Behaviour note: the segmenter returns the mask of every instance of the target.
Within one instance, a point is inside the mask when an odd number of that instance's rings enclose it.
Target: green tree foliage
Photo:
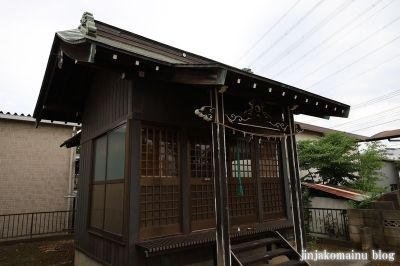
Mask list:
[[[357,142],[355,138],[346,137],[344,132],[323,133],[325,135],[317,140],[306,140],[297,142],[299,165],[301,170],[306,170],[310,172],[302,179],[305,181],[310,181],[318,183],[337,185],[346,185],[350,182],[357,180],[357,173],[359,169],[359,164],[356,162],[359,155],[357,149]],[[316,181],[313,176],[317,176],[319,177]]]
[[[368,192],[368,198],[361,202],[357,202],[352,200],[346,201],[345,204],[351,208],[358,209],[370,209],[371,202],[377,199],[382,193],[386,192],[387,188],[377,185],[377,182],[388,177],[379,171],[385,164],[382,160],[386,157],[385,152],[384,146],[379,142],[370,142],[365,144],[365,148],[360,151],[358,162],[360,163],[359,178],[354,182],[349,184],[349,187],[356,189],[360,191]]]
[[[354,209],[370,209],[371,207],[371,202],[374,201],[380,197],[386,190],[387,189],[379,186],[375,186],[373,189],[373,191],[369,191],[368,193],[368,197],[365,198],[365,200],[358,202],[359,201],[349,200],[344,202],[349,208]]]
[[[397,160],[395,163],[396,166],[399,171],[400,169],[400,160]]]
[[[379,142],[365,142],[365,148],[360,151],[357,162],[358,162],[359,166],[358,174],[359,178],[352,183],[349,184],[349,187],[357,189],[361,191],[381,193],[387,189],[376,185],[378,181],[382,180],[388,176],[379,171],[385,164],[382,160],[386,157],[385,152],[384,145]]]
[[[386,188],[377,185],[377,182],[387,177],[379,171],[385,164],[382,160],[385,159],[385,151],[384,146],[378,142],[365,143],[364,148],[359,151],[356,139],[347,137],[341,132],[334,132],[330,133],[326,133],[317,140],[307,140],[298,142],[298,153],[300,170],[308,170],[309,174],[303,177],[303,181],[345,186],[367,193],[366,199],[362,202],[348,201],[345,203],[351,208],[370,208],[370,203],[386,191]]]

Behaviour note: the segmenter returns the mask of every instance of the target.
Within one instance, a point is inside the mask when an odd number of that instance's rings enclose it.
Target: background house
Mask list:
[[[328,185],[309,183],[302,182],[302,185],[309,188],[309,193],[311,197],[311,203],[313,208],[341,209],[347,209],[348,207],[344,202],[349,200],[353,200],[359,202],[364,200],[366,196],[360,193],[356,190],[340,186]]]
[[[67,195],[71,195],[73,188],[73,180],[75,165],[75,149],[58,148],[61,143],[66,139],[71,137],[74,132],[76,124],[68,124],[46,121],[42,121],[42,126],[35,130],[35,121],[30,115],[16,114],[4,113],[0,111],[0,215],[33,212],[53,211],[66,210],[72,207],[72,200],[63,197]]]
[[[385,164],[380,171],[388,177],[387,179],[383,179],[376,184],[388,188],[388,192],[400,188],[399,179],[399,175],[398,171],[395,166],[395,160],[389,157],[389,158],[384,160]],[[300,125],[304,131],[296,136],[296,141],[305,140],[317,140],[318,137],[322,137],[324,133],[329,132],[335,132],[336,130],[331,129],[312,125],[304,123],[295,122]],[[372,139],[365,136],[349,133],[346,132],[346,136],[351,137],[355,137],[358,141],[362,142]],[[308,174],[308,171],[300,171],[300,176],[303,177]],[[392,149],[387,149],[387,151],[392,151]]]
[[[386,148],[386,154],[388,158],[388,159],[395,160],[400,160],[400,148]]]

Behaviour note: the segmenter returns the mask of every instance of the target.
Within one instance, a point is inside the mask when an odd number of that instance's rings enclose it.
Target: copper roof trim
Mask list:
[[[331,194],[349,199],[360,202],[364,200],[369,197],[368,195],[360,193],[355,190],[349,188],[330,185],[327,185],[319,184],[302,182],[301,184],[308,187],[318,190],[326,192]]]

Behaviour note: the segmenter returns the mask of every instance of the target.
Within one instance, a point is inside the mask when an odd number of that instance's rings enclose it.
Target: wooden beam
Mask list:
[[[54,104],[47,104],[42,106],[44,110],[49,110],[65,112],[74,113],[81,113],[81,108],[76,108],[78,107],[64,105]]]
[[[227,70],[220,68],[199,68],[179,67],[175,67],[172,71],[169,81],[179,83],[189,84],[196,85],[224,85],[226,76]]]
[[[139,252],[136,248],[136,245],[139,241],[139,233],[140,225],[139,227],[140,217],[140,173],[140,153],[141,143],[140,139],[141,133],[141,120],[132,120],[129,124],[130,128],[129,132],[130,145],[129,152],[130,158],[129,181],[127,185],[129,189],[128,220],[128,257],[129,265],[139,265]]]

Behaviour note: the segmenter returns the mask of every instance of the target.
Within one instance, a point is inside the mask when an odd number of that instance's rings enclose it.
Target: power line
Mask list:
[[[387,99],[396,97],[396,96],[400,95],[400,90],[398,90],[387,94],[386,94],[376,98],[374,98],[365,102],[363,102],[353,106],[352,111],[363,108],[367,106],[372,105],[379,102]],[[310,120],[304,122],[306,123],[310,123],[321,120],[321,118],[318,118]]]
[[[378,0],[366,9],[363,11],[357,16],[350,21],[335,32],[323,41],[318,44],[296,60],[288,65],[288,66],[272,77],[273,78],[277,77],[278,76],[283,72],[292,67],[298,62],[303,59],[309,54],[314,51],[321,46],[331,39],[339,33],[349,26],[358,19],[364,15],[378,4],[384,0]]]
[[[393,42],[400,38],[400,35],[389,42],[381,46],[369,53],[355,61],[343,68],[337,71],[325,78],[316,83],[306,89],[309,89],[328,79],[333,76],[337,74],[351,66],[355,64],[369,56],[383,48]]]
[[[356,78],[376,68],[394,59],[399,56],[400,56],[400,54],[397,55],[385,61],[380,64],[373,67],[365,71],[358,75],[343,82],[321,93],[322,94],[323,94],[336,88]]]
[[[367,106],[374,104],[383,100],[385,100],[389,98],[392,98],[399,95],[400,94],[400,90],[396,90],[396,91],[390,93],[373,99],[360,104],[354,105],[353,110],[360,109]]]
[[[278,25],[293,8],[302,0],[298,0],[286,13],[282,16],[281,17],[265,34],[260,38],[259,38],[257,42],[244,53],[234,64],[235,65],[245,56],[267,35],[270,31],[274,29],[276,25]]]
[[[320,0],[317,4],[310,9],[305,16],[304,16],[295,24],[287,31],[276,41],[263,52],[254,60],[249,64],[250,67],[256,62],[264,55],[276,45],[284,38],[293,30],[303,22],[316,8],[320,6],[324,0]]]
[[[304,65],[309,62],[316,57],[331,47],[336,43],[351,33],[356,29],[369,20],[395,1],[396,0],[392,0],[391,2],[386,5],[369,17],[355,27],[347,33],[335,41],[327,47],[299,66],[295,69],[290,72],[283,77],[281,78],[285,78],[286,77],[297,70]],[[305,55],[303,58],[308,55],[309,54],[305,54]],[[300,60],[299,58],[298,62]],[[295,64],[297,62],[296,60]],[[311,50],[310,52],[312,52]]]
[[[374,127],[385,124],[399,120],[400,120],[400,119],[394,119],[396,120],[392,120],[387,122],[372,126],[364,128],[357,130],[352,131],[352,132],[356,132],[362,130]]]
[[[400,18],[400,16],[395,19],[381,28],[365,38],[356,44],[337,56],[326,63],[318,67],[313,71],[308,74],[295,82],[292,84],[295,84],[299,82],[312,74],[318,71],[327,65],[331,63],[342,56],[356,47],[369,39],[378,33],[382,31],[392,24],[399,20]]]
[[[375,117],[372,119],[368,119],[364,121],[357,121],[359,120],[353,121],[355,124],[348,125],[340,130],[343,130],[350,131],[351,128],[360,127],[358,126],[369,124],[386,120],[389,118],[396,117],[400,117],[400,112],[399,111],[395,112],[388,114],[385,115],[384,118],[380,117]]]
[[[283,52],[263,68],[261,69],[260,74],[264,73],[264,72],[270,68],[285,57],[291,52],[301,45],[304,42],[316,33],[328,23],[338,15],[344,11],[350,4],[354,3],[355,0],[347,0],[347,1],[334,10],[334,11],[325,18],[313,28],[289,47],[286,51]]]
[[[331,128],[335,128],[340,127],[344,125],[350,124],[356,122],[358,122],[365,119],[370,119],[376,116],[380,116],[378,117],[381,118],[381,116],[387,113],[389,113],[395,111],[399,111],[400,107],[400,106],[397,106],[375,114],[367,116],[351,121],[347,122],[337,125],[331,127]]]

